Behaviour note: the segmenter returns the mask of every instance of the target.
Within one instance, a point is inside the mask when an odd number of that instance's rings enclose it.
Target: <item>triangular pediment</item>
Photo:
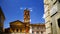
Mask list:
[[[23,22],[22,22],[18,20],[13,22],[9,23],[11,24],[16,25],[24,25]]]

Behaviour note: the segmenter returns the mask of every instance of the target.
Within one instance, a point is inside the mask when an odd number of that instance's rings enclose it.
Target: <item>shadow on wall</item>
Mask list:
[[[57,1],[60,3],[60,0]]]
[[[12,34],[10,33],[2,33],[5,34]]]
[[[60,17],[58,20],[58,25],[60,29]]]

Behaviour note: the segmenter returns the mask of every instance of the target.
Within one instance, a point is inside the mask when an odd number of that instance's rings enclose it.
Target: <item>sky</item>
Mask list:
[[[23,19],[24,15],[23,17],[24,13],[23,13],[25,8],[28,8],[30,11],[30,16],[31,24],[42,23],[46,22],[45,21],[43,17],[44,11],[44,7],[43,0],[0,0],[0,5],[2,8],[2,10],[5,16],[4,27],[4,28],[8,28],[10,24],[8,23],[18,20],[23,21],[24,17]]]

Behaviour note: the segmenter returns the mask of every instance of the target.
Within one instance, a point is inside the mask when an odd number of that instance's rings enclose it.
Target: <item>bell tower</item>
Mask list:
[[[30,11],[26,8],[24,11],[24,23],[30,23]]]
[[[27,7],[24,11],[24,22],[26,25],[26,33],[29,33],[30,25],[30,12]]]

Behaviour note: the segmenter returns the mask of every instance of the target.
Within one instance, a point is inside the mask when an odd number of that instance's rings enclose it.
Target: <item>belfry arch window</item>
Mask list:
[[[58,20],[58,26],[60,29],[60,17]]]

